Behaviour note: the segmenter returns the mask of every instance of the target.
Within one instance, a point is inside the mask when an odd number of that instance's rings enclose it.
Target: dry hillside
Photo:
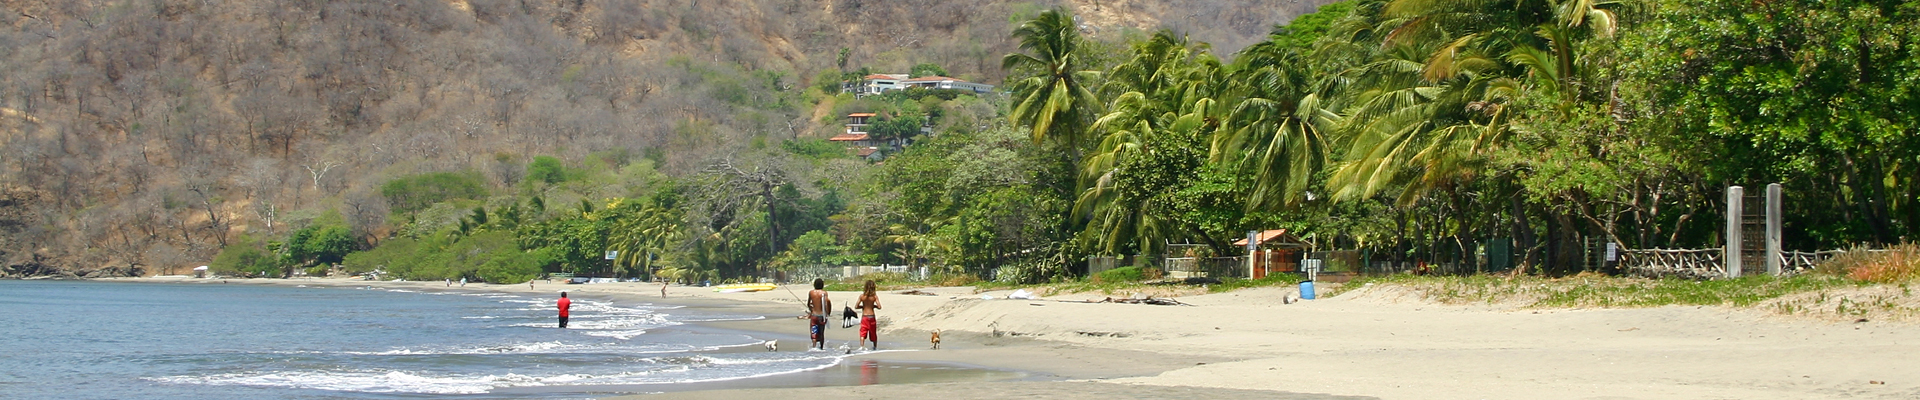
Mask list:
[[[0,183],[0,274],[17,276],[108,269],[100,273],[159,272],[202,263],[241,231],[273,236],[325,209],[337,210],[363,236],[389,228],[385,204],[374,188],[392,177],[434,171],[480,171],[497,187],[512,187],[532,155],[557,155],[575,162],[596,151],[606,158],[649,158],[669,173],[683,173],[707,157],[761,138],[783,138],[817,128],[805,94],[810,79],[826,68],[903,71],[916,63],[938,63],[960,78],[1000,83],[999,57],[1015,49],[1006,37],[1014,23],[1054,5],[1048,2],[891,0],[365,0],[0,0]],[[1225,53],[1260,39],[1271,27],[1326,1],[1272,2],[1249,0],[1070,0],[1091,36],[1109,38],[1162,27],[1186,32]]]

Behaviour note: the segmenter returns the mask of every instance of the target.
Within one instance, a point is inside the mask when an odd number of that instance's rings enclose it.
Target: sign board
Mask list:
[[[1618,244],[1616,243],[1610,242],[1606,244],[1605,257],[1605,261],[1610,262],[1614,262],[1618,261]]]
[[[610,250],[605,253],[605,260],[615,260],[618,255],[618,250]]]
[[[1258,236],[1260,232],[1258,231],[1247,231],[1247,241],[1246,250],[1249,252],[1257,251],[1259,244]]]

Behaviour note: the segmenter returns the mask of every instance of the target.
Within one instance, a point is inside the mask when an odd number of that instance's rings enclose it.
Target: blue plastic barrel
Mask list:
[[[1300,299],[1309,300],[1315,299],[1314,282],[1309,280],[1300,282]]]

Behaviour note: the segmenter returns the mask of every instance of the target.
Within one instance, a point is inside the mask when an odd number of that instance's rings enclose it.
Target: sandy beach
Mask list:
[[[1469,307],[1432,305],[1397,291],[1364,287],[1339,296],[1287,304],[1282,299],[1298,295],[1290,288],[1263,288],[1178,298],[1191,307],[1081,302],[1106,296],[1065,294],[1032,301],[1007,299],[1007,293],[960,288],[921,289],[934,295],[882,294],[881,345],[910,351],[881,352],[859,357],[895,361],[937,361],[1023,372],[1012,380],[789,388],[713,389],[627,396],[633,399],[720,399],[776,393],[804,398],[898,398],[995,399],[1016,397],[1082,399],[1146,398],[1419,399],[1920,399],[1920,326],[1910,322],[1830,322],[1718,307],[1542,310],[1492,306]],[[672,286],[664,302],[747,308],[771,316],[800,314],[801,284],[755,293],[715,293],[709,288]],[[537,283],[530,290],[527,285],[467,284],[466,290],[550,293],[565,289],[577,295],[661,302],[659,284],[630,283],[571,285]],[[227,280],[237,284],[372,286],[448,290],[443,282],[373,282],[341,279]],[[803,323],[796,319],[773,318],[721,325],[745,330],[792,333],[794,340],[782,340],[782,348],[803,346]],[[149,282],[220,283],[205,279],[139,278]],[[853,340],[853,330],[836,330],[828,335],[836,344]],[[942,331],[942,349],[928,350],[928,331]],[[857,292],[833,292],[836,305],[850,305]]]

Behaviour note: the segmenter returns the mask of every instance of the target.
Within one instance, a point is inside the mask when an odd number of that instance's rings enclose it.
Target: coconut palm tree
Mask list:
[[[1090,240],[1100,252],[1115,253],[1130,248],[1149,253],[1156,252],[1163,238],[1176,231],[1188,229],[1171,216],[1164,204],[1185,180],[1179,178],[1196,170],[1204,155],[1193,150],[1218,127],[1221,113],[1214,98],[1225,82],[1224,67],[1201,46],[1163,30],[1147,40],[1132,44],[1132,58],[1112,69],[1102,90],[1113,98],[1107,108],[1090,129],[1100,135],[1100,141],[1082,163],[1080,173],[1081,190],[1074,207],[1074,214],[1090,220],[1082,240]]]
[[[1015,124],[1031,127],[1034,142],[1054,140],[1078,151],[1086,139],[1086,128],[1098,111],[1099,103],[1086,85],[1097,78],[1098,72],[1081,70],[1081,63],[1075,52],[1082,40],[1073,16],[1064,8],[1055,8],[1026,21],[1013,31],[1013,35],[1020,43],[1019,47],[1027,53],[1010,53],[1003,58],[1003,68],[1011,75],[1024,77],[1015,79],[1008,85],[1014,95],[1015,103],[1011,118]]]
[[[1339,116],[1331,110],[1322,107],[1320,97],[1315,92],[1304,57],[1292,50],[1274,46],[1269,41],[1252,46],[1238,54],[1226,93],[1221,96],[1233,105],[1222,128],[1211,137],[1208,159],[1214,165],[1252,177],[1247,209],[1270,209],[1288,207],[1301,199],[1311,177],[1324,166],[1329,144],[1320,127],[1331,125]]]
[[[1393,0],[1382,7],[1371,25],[1349,25],[1347,37],[1378,41],[1370,61],[1343,72],[1342,100],[1334,102],[1340,110],[1339,134],[1349,143],[1349,151],[1329,182],[1338,199],[1368,198],[1389,189],[1399,189],[1398,204],[1409,204],[1433,192],[1476,178],[1483,169],[1486,154],[1507,144],[1513,112],[1506,107],[1525,90],[1550,90],[1574,98],[1569,86],[1580,74],[1575,41],[1611,35],[1616,28],[1616,8],[1629,7],[1625,0]]]
[[[618,251],[614,266],[619,270],[650,269],[661,267],[660,257],[681,244],[684,234],[678,213],[671,209],[652,204],[634,204],[630,203],[619,209],[610,210],[621,218],[615,224],[608,237],[608,249]]]

